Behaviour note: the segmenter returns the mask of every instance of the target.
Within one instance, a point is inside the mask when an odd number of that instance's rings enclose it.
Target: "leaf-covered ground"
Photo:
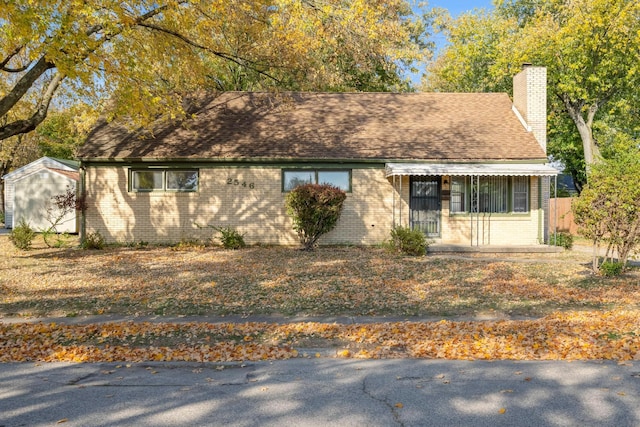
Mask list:
[[[84,361],[109,360],[255,360],[301,356],[310,348],[323,348],[343,357],[425,357],[478,359],[640,359],[640,271],[632,269],[619,278],[604,278],[588,273],[589,256],[574,253],[468,257],[430,256],[418,258],[396,256],[375,248],[322,248],[311,254],[288,248],[256,247],[238,251],[228,251],[217,248],[112,248],[102,251],[36,248],[24,253],[12,247],[5,236],[0,236],[0,322],[2,318],[40,316],[74,317],[84,315],[160,316],[159,322],[91,324],[0,323],[0,356],[0,360],[67,360]],[[308,322],[285,324],[263,323],[166,323],[162,318],[185,316],[218,316],[231,314],[244,315],[270,314],[332,316],[404,316],[410,321],[351,325]],[[486,313],[512,319],[528,316],[531,320],[453,321]],[[409,316],[438,316],[452,321],[422,322]]]
[[[0,362],[29,360],[93,362],[98,361],[187,361],[210,362],[279,359],[295,357],[320,357],[321,353],[300,353],[311,344],[335,349],[335,355],[342,357],[377,358],[409,357],[418,358],[473,359],[555,360],[592,359],[640,360],[640,311],[615,311],[594,313],[574,312],[552,315],[535,320],[471,322],[442,321],[438,322],[398,322],[346,325],[333,323],[299,322],[284,324],[250,322],[244,323],[116,323],[81,325],[69,325],[36,323],[0,324]]]

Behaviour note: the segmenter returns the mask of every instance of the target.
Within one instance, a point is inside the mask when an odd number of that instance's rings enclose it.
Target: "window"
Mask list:
[[[162,190],[163,186],[163,171],[146,171],[132,171],[132,190],[137,191],[147,191]]]
[[[513,177],[492,176],[488,177],[480,177],[479,182],[477,178],[463,177],[451,177],[450,213],[458,213],[478,212],[483,213],[525,213],[529,211],[529,177]]]
[[[193,192],[198,190],[198,180],[199,172],[196,170],[176,170],[154,169],[148,169],[146,170],[131,170],[130,175],[130,190],[136,192],[166,191],[175,192]]]
[[[520,213],[525,213],[529,211],[528,200],[529,202],[529,181],[528,177],[513,177],[513,212]]]
[[[508,212],[508,187],[509,177],[481,177],[479,181],[479,190],[477,194],[478,198],[478,211],[484,213],[504,213]]]
[[[198,171],[177,171],[167,170],[166,173],[166,189],[170,191],[196,191],[198,184]]]
[[[328,184],[336,187],[346,192],[351,191],[351,170],[283,170],[283,191],[287,192],[293,190],[295,187],[306,184]]]
[[[468,177],[451,177],[450,202],[450,212],[454,213],[467,212],[468,204]]]

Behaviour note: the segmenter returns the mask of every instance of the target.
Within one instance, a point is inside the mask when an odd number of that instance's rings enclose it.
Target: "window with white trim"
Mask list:
[[[287,192],[292,190],[298,186],[306,184],[328,184],[336,187],[346,192],[351,192],[351,170],[342,170],[301,169],[297,170],[283,170],[282,175],[283,191]]]
[[[199,170],[153,169],[145,169],[141,170],[130,170],[130,191],[137,192],[151,192],[156,191],[179,192],[194,192],[198,190]]]
[[[466,176],[451,177],[450,202],[450,212],[455,214],[472,212],[489,213],[529,213],[529,192],[530,182],[529,177],[482,176],[479,180],[475,177],[472,179]]]

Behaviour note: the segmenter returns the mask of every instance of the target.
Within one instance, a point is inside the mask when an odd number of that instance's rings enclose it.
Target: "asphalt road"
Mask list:
[[[636,426],[640,426],[640,362],[619,364],[614,362],[550,362],[399,360],[361,360],[326,358],[300,358],[284,361],[238,364],[148,363],[130,364],[120,363],[84,364],[50,363],[0,363],[0,426],[341,426]]]

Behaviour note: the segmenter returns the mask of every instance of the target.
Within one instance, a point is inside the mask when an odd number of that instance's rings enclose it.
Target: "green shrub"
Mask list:
[[[234,229],[230,227],[217,227],[215,228],[221,235],[220,239],[224,248],[234,250],[244,248],[246,245],[244,239],[244,235],[240,233]]]
[[[570,250],[573,245],[573,237],[570,233],[564,232],[558,232],[550,235],[549,241],[551,245],[559,246],[565,249]]]
[[[294,228],[305,250],[312,250],[319,238],[324,234],[332,230],[339,220],[346,194],[342,189],[326,184],[305,184],[295,188],[287,194],[285,200],[287,213],[291,216]]]
[[[620,275],[623,269],[623,264],[620,262],[606,261],[601,264],[599,268],[599,272],[604,276],[611,277]]]
[[[421,256],[425,255],[428,245],[427,239],[424,233],[419,230],[413,230],[408,227],[396,226],[391,231],[391,238],[387,246],[394,251],[403,253],[408,255]]]
[[[3,224],[5,223],[5,213],[2,211],[0,211],[0,223]]]
[[[33,240],[35,237],[36,233],[24,219],[25,218],[21,218],[17,227],[12,230],[9,236],[9,240],[18,248],[22,250],[28,250],[31,248]]]
[[[87,233],[81,245],[83,249],[96,249],[100,250],[104,248],[105,244],[104,238],[99,231]]]
[[[239,232],[231,227],[220,227],[212,225],[205,226],[214,230],[220,233],[219,239],[225,249],[239,249],[243,248],[247,245],[244,240],[244,234],[239,233]],[[196,227],[201,228],[199,229],[206,227],[195,223]]]

